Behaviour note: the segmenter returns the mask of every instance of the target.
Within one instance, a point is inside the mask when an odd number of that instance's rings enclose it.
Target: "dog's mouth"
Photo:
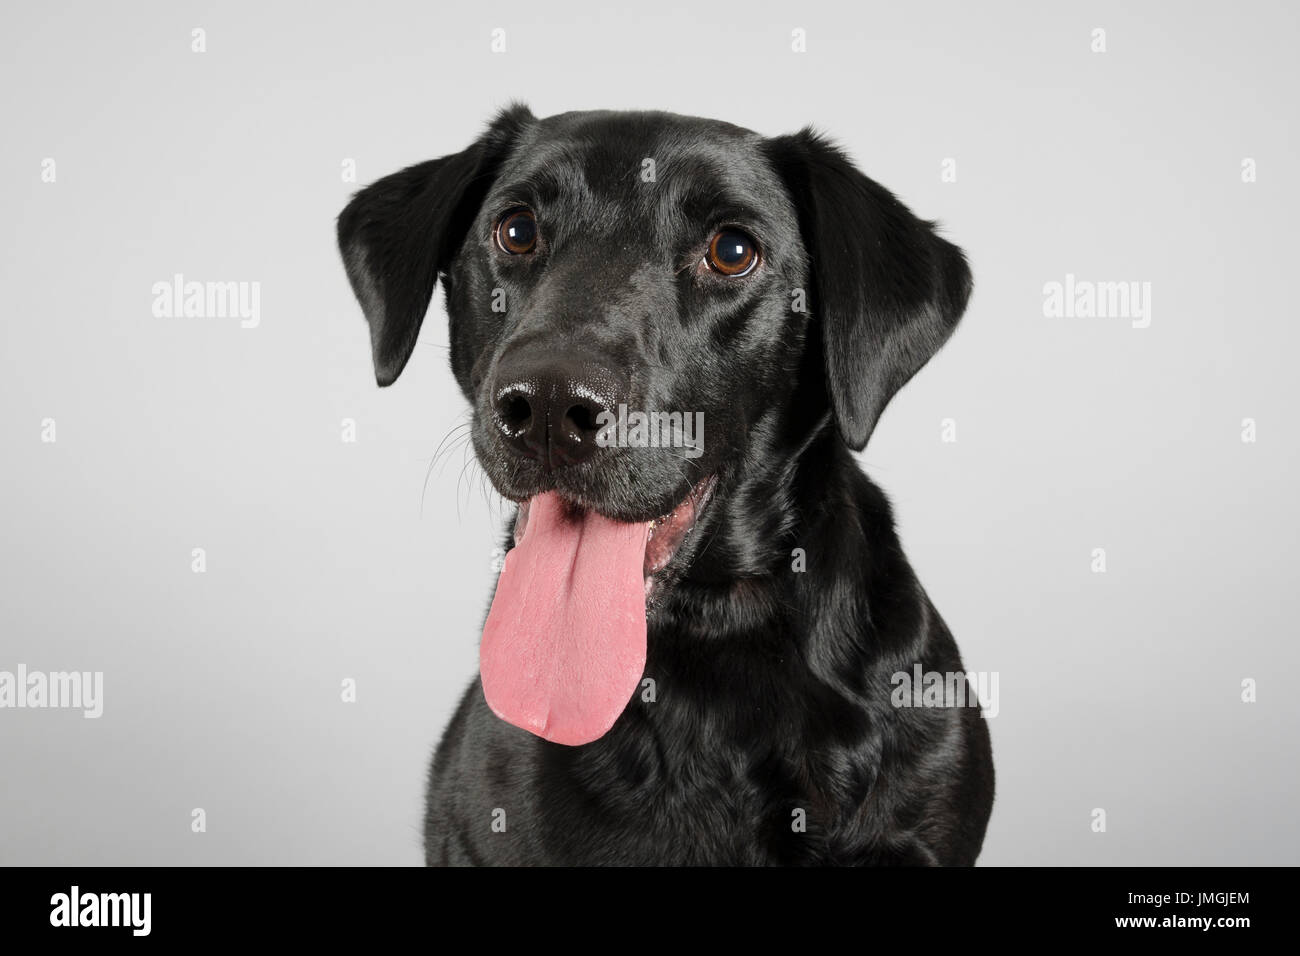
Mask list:
[[[515,528],[515,547],[508,553],[483,634],[480,650],[480,668],[485,697],[493,712],[506,721],[556,743],[575,745],[588,743],[602,736],[620,715],[642,679],[646,656],[647,606],[668,567],[695,526],[712,493],[714,482],[711,477],[694,486],[682,501],[668,513],[644,522],[619,522],[573,504],[551,490],[522,503]]]
[[[711,476],[696,484],[676,507],[667,513],[643,523],[647,529],[645,550],[642,568],[647,602],[655,591],[659,575],[670,563],[698,521],[700,515],[710,499],[715,481]],[[527,531],[532,502],[546,496],[539,495],[520,503],[513,531],[514,545],[520,545]],[[576,521],[583,521],[590,511],[568,501],[554,492],[546,493],[558,500],[558,508],[562,509],[566,516]]]

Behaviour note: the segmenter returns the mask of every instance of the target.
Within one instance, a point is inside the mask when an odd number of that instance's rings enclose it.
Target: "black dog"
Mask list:
[[[428,864],[973,864],[980,849],[994,796],[990,738],[976,702],[948,699],[939,706],[899,706],[898,674],[963,671],[955,643],[903,556],[885,496],[854,463],[888,401],[949,337],[965,308],[972,282],[963,254],[812,131],[769,139],[729,124],[662,113],[581,112],[539,120],[519,105],[502,112],[468,150],[397,172],[360,191],[339,217],[338,238],[351,283],[369,321],[378,383],[389,386],[406,366],[439,275],[446,291],[453,373],[474,410],[473,440],[478,459],[500,494],[522,505],[481,645],[481,677],[466,694],[433,759],[424,829]],[[675,437],[703,414],[703,432],[650,447],[629,411],[645,412]]]

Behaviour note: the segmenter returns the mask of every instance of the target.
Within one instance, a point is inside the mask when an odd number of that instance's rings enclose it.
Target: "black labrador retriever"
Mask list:
[[[428,864],[973,864],[980,850],[994,795],[990,739],[977,702],[898,690],[912,673],[961,674],[958,647],[903,556],[886,497],[854,463],[887,403],[953,333],[972,286],[964,255],[812,130],[770,139],[725,123],[658,112],[572,112],[540,120],[519,104],[502,111],[469,149],[391,174],[359,192],[338,218],[338,238],[349,278],[369,323],[378,384],[394,383],[409,359],[439,276],[446,292],[452,372],[473,409],[473,448],[495,489],[520,506],[481,643],[481,669],[448,727],[431,765],[424,836]]]

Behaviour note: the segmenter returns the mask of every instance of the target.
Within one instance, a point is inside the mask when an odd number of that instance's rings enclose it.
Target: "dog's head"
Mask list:
[[[499,493],[521,504],[516,550],[508,561],[483,641],[484,685],[497,712],[552,739],[578,743],[631,693],[611,672],[641,675],[633,640],[603,639],[611,620],[639,618],[643,659],[646,604],[661,600],[694,558],[691,528],[755,467],[773,468],[775,449],[795,431],[814,432],[833,418],[844,444],[861,450],[890,398],[949,337],[965,307],[971,279],[962,253],[811,130],[771,139],[725,123],[660,113],[583,112],[538,119],[520,105],[502,112],[467,150],[391,174],[359,192],[339,217],[338,234],[347,272],[369,323],[378,384],[394,383],[410,358],[438,276],[446,290],[452,370],[474,413],[473,442],[479,461]],[[561,671],[578,682],[615,684],[607,701],[518,700],[529,688],[515,685],[491,698],[489,657],[510,673],[497,684],[535,683]],[[555,631],[591,635],[557,650]],[[570,602],[541,597],[564,590],[588,592]],[[495,660],[528,657],[531,670]],[[523,644],[509,635],[544,630]],[[595,722],[564,710],[603,714]]]

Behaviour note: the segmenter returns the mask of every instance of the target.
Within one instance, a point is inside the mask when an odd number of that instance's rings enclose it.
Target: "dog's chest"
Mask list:
[[[586,862],[716,865],[795,864],[823,860],[846,807],[831,805],[827,790],[845,791],[841,781],[826,787],[834,769],[813,749],[795,719],[764,714],[759,707],[745,715],[719,708],[674,713],[668,700],[651,712],[631,712],[603,747],[575,756],[567,770],[564,791],[539,793],[539,799],[563,810],[544,814],[553,828],[568,827],[562,838],[566,850]],[[865,800],[869,786],[864,783],[855,797]],[[576,840],[577,827],[587,836]]]

